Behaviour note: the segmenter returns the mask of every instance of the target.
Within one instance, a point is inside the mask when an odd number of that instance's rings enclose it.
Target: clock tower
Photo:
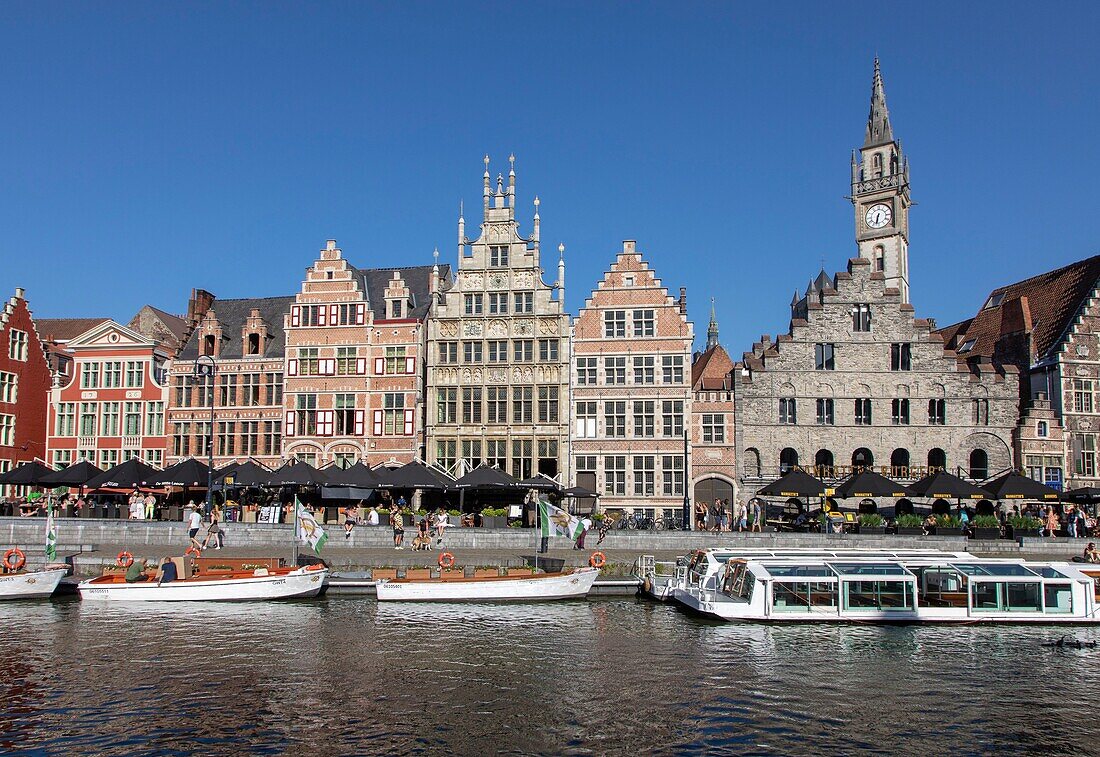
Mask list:
[[[856,239],[860,256],[871,261],[873,271],[880,271],[885,275],[887,286],[897,288],[901,293],[903,302],[909,302],[908,244],[909,240],[909,209],[912,204],[909,192],[909,167],[898,140],[893,135],[877,56],[874,67],[871,101],[864,143],[857,156],[853,151],[851,167],[852,199],[855,213]]]

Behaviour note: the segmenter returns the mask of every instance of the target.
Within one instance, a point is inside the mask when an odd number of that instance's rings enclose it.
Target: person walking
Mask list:
[[[760,501],[758,498],[754,498],[752,502],[752,531],[757,532],[762,532],[763,522],[763,513]]]
[[[1046,515],[1046,537],[1054,537],[1059,527],[1059,519],[1057,513],[1052,505],[1048,505]]]
[[[220,522],[220,512],[219,508],[215,507],[211,510],[210,523],[208,527],[206,536],[201,546],[202,549],[206,549],[210,542],[213,541],[215,550],[221,550],[222,544]]]
[[[730,509],[727,502],[719,502],[719,531],[732,531],[733,526]]]
[[[707,509],[705,503],[700,500],[696,500],[694,508],[695,522],[696,530],[700,531],[705,530],[705,524]]]
[[[1076,525],[1077,525],[1076,516],[1073,505],[1067,505],[1065,512],[1065,517],[1067,536],[1071,538],[1077,538]]]
[[[144,499],[145,520],[153,520],[155,517],[155,513],[156,499],[152,492],[149,492]]]
[[[190,510],[187,516],[187,520],[188,534],[191,545],[197,548],[201,549],[202,546],[198,540],[197,537],[202,521],[202,517],[196,504],[193,501],[189,503]]]
[[[391,512],[390,517],[390,523],[393,530],[393,539],[394,547],[397,551],[403,549],[404,528],[403,517],[399,509],[395,507]]]
[[[739,514],[738,519],[738,530],[741,532],[745,532],[749,530],[749,524],[748,520],[749,514],[748,504],[739,502],[735,505],[738,509]],[[726,500],[727,506],[728,507],[728,500]]]

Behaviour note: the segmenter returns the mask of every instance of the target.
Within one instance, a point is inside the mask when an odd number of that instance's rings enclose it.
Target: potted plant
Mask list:
[[[912,514],[905,514],[897,516],[895,520],[896,530],[899,535],[923,535],[923,521],[918,515]]]
[[[994,540],[1000,538],[1001,533],[1000,526],[1000,522],[996,516],[990,515],[981,515],[975,517],[971,522],[972,534],[972,538],[977,539]]]
[[[381,526],[390,526],[390,510],[383,508],[377,508],[378,518],[378,524]]]
[[[507,528],[507,508],[489,508],[484,508],[481,512],[483,527],[488,528]]]
[[[1030,516],[1012,516],[1008,518],[1008,525],[1007,530],[1011,538],[1018,539],[1024,537],[1038,537],[1042,522],[1037,518]]]
[[[875,534],[880,535],[885,533],[884,520],[882,516],[876,513],[866,513],[859,516],[859,534]]]
[[[455,509],[447,510],[448,522],[449,526],[457,527],[461,526],[461,511]]]
[[[963,535],[962,522],[958,516],[947,514],[936,515],[934,534],[944,536],[958,536]]]

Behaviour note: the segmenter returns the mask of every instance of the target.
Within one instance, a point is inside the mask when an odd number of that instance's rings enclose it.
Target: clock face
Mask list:
[[[889,224],[892,216],[892,212],[889,206],[885,204],[879,203],[870,207],[866,212],[865,219],[868,226],[874,229],[883,228]]]

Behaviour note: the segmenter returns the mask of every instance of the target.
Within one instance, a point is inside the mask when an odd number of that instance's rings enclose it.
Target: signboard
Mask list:
[[[279,512],[281,508],[278,506],[265,506],[260,508],[257,521],[259,523],[266,523],[273,524],[279,522]]]

